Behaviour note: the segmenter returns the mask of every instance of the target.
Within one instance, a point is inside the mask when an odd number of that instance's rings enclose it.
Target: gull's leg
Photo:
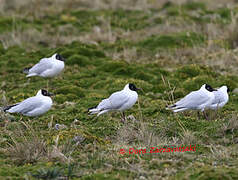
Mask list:
[[[205,111],[204,109],[203,114],[207,121],[208,120],[209,120],[208,116]]]
[[[50,86],[52,82],[51,77],[49,80],[49,86]]]
[[[197,115],[198,119],[201,119],[201,116],[200,111],[197,111]]]
[[[218,114],[218,109],[217,107],[215,111],[216,115]]]
[[[20,121],[22,121],[23,117],[21,113],[20,116]]]
[[[47,77],[47,88],[46,86],[48,92],[49,79]]]
[[[49,90],[51,82],[51,78],[47,78],[47,92]]]
[[[218,115],[218,104],[217,107],[215,111],[215,116],[217,119]]]
[[[121,122],[124,123],[123,114],[120,110],[120,114]]]
[[[127,121],[127,119],[125,113],[123,111],[123,116],[125,121]]]
[[[126,119],[125,113],[124,112],[120,112],[121,116],[121,122],[124,123],[125,123]]]

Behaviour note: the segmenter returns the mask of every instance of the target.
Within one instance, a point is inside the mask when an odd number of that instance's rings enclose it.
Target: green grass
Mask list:
[[[238,80],[235,48],[228,48],[227,39],[231,45],[235,34],[229,34],[225,25],[234,26],[233,15],[237,10],[229,7],[210,9],[206,3],[194,2],[189,2],[184,4],[167,3],[160,7],[143,10],[126,10],[122,8],[93,10],[89,8],[71,10],[64,6],[61,12],[49,11],[44,16],[24,17],[16,13],[15,20],[8,13],[0,18],[0,106],[16,103],[36,94],[39,89],[46,88],[46,79],[39,77],[32,77],[29,81],[21,71],[26,67],[32,66],[44,57],[48,57],[57,52],[66,58],[66,66],[63,73],[50,81],[49,91],[57,95],[53,99],[54,104],[50,111],[37,118],[22,117],[18,115],[11,115],[0,112],[0,178],[4,179],[35,178],[45,178],[52,179],[59,177],[78,179],[164,179],[236,179],[238,175],[237,170],[237,152],[238,126],[237,122],[238,106],[238,94],[231,92],[229,96],[231,100],[217,113],[209,111],[210,121],[197,117],[197,112],[187,112],[175,114],[166,110],[166,106],[186,95],[191,91],[199,89],[205,82],[215,88],[226,84],[232,91],[237,88]],[[116,112],[109,113],[98,117],[87,115],[87,109],[97,104],[112,93],[120,90],[129,82],[143,89],[139,94],[139,102],[126,112],[128,119],[125,125],[121,122],[120,114]],[[119,154],[120,149],[124,148],[128,153],[129,148],[149,148],[153,146],[162,147],[190,145],[197,144],[196,152],[185,152],[137,155]],[[63,124],[67,127],[58,131],[53,128],[56,123]],[[37,39],[32,38],[39,33],[43,33]],[[100,28],[100,32],[95,32],[95,27]],[[219,32],[223,32],[223,36],[219,36]],[[75,138],[83,139],[77,142]],[[18,39],[22,40],[19,45]],[[208,26],[212,28],[207,30]]]
[[[152,36],[141,42],[139,44],[141,47],[146,48],[152,51],[158,50],[158,48],[169,48],[188,47],[203,43],[204,43],[205,39],[202,35],[197,34],[195,33],[185,32],[183,33],[174,34],[170,35]]]

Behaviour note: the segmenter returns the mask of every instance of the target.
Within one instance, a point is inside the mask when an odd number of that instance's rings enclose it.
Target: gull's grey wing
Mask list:
[[[33,110],[43,105],[41,104],[43,103],[39,98],[35,96],[36,97],[31,97],[23,101],[17,105],[13,107],[8,110],[9,112],[13,112],[25,114],[32,111]]]
[[[118,109],[122,106],[129,100],[129,96],[125,93],[122,91],[117,92],[113,93],[110,97],[101,101],[97,107],[99,109]]]
[[[193,91],[177,102],[174,104],[177,106],[189,108],[195,108],[207,102],[210,98],[205,94],[199,91]]]
[[[45,58],[41,59],[39,63],[35,64],[29,71],[29,73],[33,73],[40,74],[46,70],[46,69],[50,69],[53,65],[50,59],[48,58]]]

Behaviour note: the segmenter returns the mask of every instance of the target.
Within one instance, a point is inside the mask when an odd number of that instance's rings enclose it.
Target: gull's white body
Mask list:
[[[123,111],[132,107],[136,102],[138,98],[138,95],[136,91],[133,91],[129,89],[129,85],[127,84],[124,88],[123,90],[114,93],[108,98],[103,100],[99,103],[97,107],[91,109],[88,111],[92,113],[90,114],[97,114],[97,116],[98,116],[107,112],[112,111],[119,111],[123,112]]]
[[[199,90],[195,91],[193,91],[177,102],[173,105],[169,107],[169,108],[175,112],[178,112],[188,110],[200,110],[203,112],[205,109],[206,108],[210,106],[215,98],[215,97],[214,93],[209,91],[206,89],[204,84]]]
[[[223,86],[221,87],[216,91],[213,92],[215,97],[212,103],[209,107],[209,109],[213,109],[214,110],[220,108],[221,108],[228,102],[229,98],[227,91],[228,87],[227,89],[227,86]]]
[[[19,113],[24,115],[33,117],[34,116],[38,116],[43,114],[49,110],[51,108],[52,104],[53,103],[51,98],[47,96],[43,96],[41,93],[41,90],[39,90],[36,96],[31,97],[26,99],[23,101],[19,103],[18,103],[7,110],[6,111],[6,112],[13,113]]]
[[[30,68],[27,76],[26,77],[36,76],[47,77],[54,77],[60,74],[64,68],[65,65],[64,62],[56,59],[56,54],[53,55],[53,56],[49,58],[45,58],[41,59],[39,63],[35,64],[32,68]]]

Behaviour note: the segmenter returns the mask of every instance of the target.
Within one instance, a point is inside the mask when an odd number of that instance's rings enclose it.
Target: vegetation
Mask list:
[[[190,1],[186,2],[174,1],[112,1],[100,0],[95,3],[88,1],[57,1],[3,0],[0,9],[0,106],[18,102],[36,94],[39,89],[46,88],[46,79],[38,77],[26,78],[21,70],[38,62],[41,58],[50,56],[56,52],[60,53],[66,60],[65,70],[60,76],[50,80],[49,91],[57,95],[53,99],[54,104],[50,111],[42,116],[36,118],[22,117],[16,114],[6,114],[0,111],[0,179],[139,179],[237,179],[238,153],[238,96],[237,26],[237,3],[230,0],[223,4],[219,1]],[[209,111],[209,120],[198,117],[196,112],[173,113],[165,108],[191,91],[196,90],[206,82],[213,87],[228,86],[231,90],[229,103],[217,112]],[[139,102],[126,112],[127,121],[124,125],[120,120],[120,115],[117,111],[97,117],[88,115],[87,110],[112,93],[121,89],[129,82],[134,83],[144,91],[139,93]],[[129,148],[140,149],[154,147],[176,147],[196,145],[196,152],[169,152],[158,154],[128,154]],[[121,149],[126,149],[125,155],[120,153]],[[55,124],[59,124],[60,128],[56,131]]]

